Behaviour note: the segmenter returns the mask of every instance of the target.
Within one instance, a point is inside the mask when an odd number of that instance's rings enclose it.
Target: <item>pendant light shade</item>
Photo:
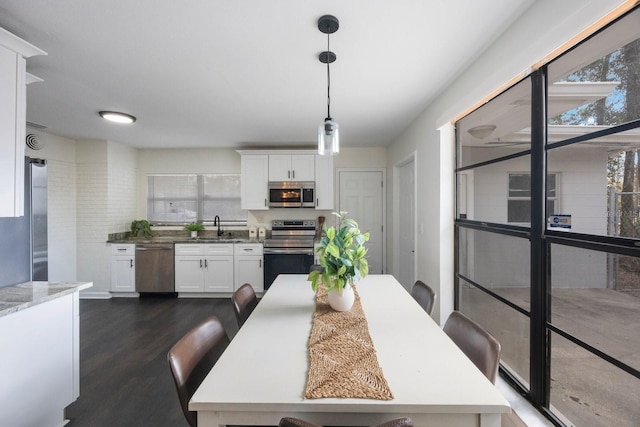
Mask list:
[[[331,118],[326,118],[324,122],[319,125],[318,132],[318,155],[335,155],[339,153],[339,124]]]
[[[335,155],[339,153],[340,144],[339,141],[339,124],[331,117],[330,110],[330,69],[329,64],[333,62],[337,59],[335,53],[330,51],[329,35],[337,31],[339,27],[339,22],[337,18],[331,15],[325,15],[318,19],[318,29],[323,33],[327,34],[327,50],[319,54],[319,59],[321,63],[326,64],[327,68],[327,116],[318,128],[318,155]]]

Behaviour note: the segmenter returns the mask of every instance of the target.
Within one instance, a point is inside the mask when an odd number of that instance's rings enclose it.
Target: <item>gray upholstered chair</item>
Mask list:
[[[257,305],[258,301],[254,290],[251,284],[246,283],[235,291],[231,297],[235,314],[239,328],[243,325]]]
[[[430,316],[437,296],[434,290],[423,282],[419,280],[416,281],[411,290],[411,295]]]
[[[197,412],[188,410],[188,403],[194,393],[226,348],[230,341],[220,320],[216,316],[211,316],[193,328],[176,343],[168,352],[167,358],[174,381],[183,413],[189,424],[193,427],[197,426]]]
[[[465,354],[491,382],[495,384],[497,374],[499,365],[501,350],[501,345],[498,340],[482,327],[459,311],[454,311],[447,320],[444,326],[443,330]]]
[[[300,419],[294,418],[286,417],[281,419],[278,427],[321,427],[316,424]],[[376,427],[413,427],[413,422],[410,418],[405,417],[392,420],[379,425]]]

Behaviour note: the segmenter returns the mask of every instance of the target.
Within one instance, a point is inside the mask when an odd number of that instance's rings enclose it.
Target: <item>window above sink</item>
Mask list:
[[[148,189],[147,194],[147,218],[153,225],[175,225],[193,222],[201,222],[212,225],[216,214],[220,217],[223,225],[246,226],[247,222],[247,211],[241,209],[240,200],[240,174],[149,174],[147,178]]]

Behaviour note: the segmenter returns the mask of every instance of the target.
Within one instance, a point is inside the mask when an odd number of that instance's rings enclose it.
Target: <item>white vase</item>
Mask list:
[[[348,284],[340,291],[334,289],[328,292],[328,301],[330,305],[335,311],[339,311],[341,312],[350,310],[353,305],[355,301],[355,296],[353,288]]]
[[[193,238],[197,238],[198,234],[198,231],[191,231],[191,237]]]

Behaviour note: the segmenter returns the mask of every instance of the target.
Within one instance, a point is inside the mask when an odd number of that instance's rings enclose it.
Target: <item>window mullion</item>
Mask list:
[[[203,215],[204,193],[204,180],[202,175],[198,173],[197,178],[197,198],[196,202],[197,210],[197,221],[202,223],[203,219]]]
[[[548,334],[546,328],[548,312],[547,273],[547,248],[544,239],[544,234],[546,227],[546,193],[545,189],[546,175],[546,156],[545,152],[546,134],[546,66],[532,74],[531,137],[531,260],[530,268],[531,280],[530,367],[530,392],[533,403],[539,407],[548,407],[549,403],[550,365]]]

